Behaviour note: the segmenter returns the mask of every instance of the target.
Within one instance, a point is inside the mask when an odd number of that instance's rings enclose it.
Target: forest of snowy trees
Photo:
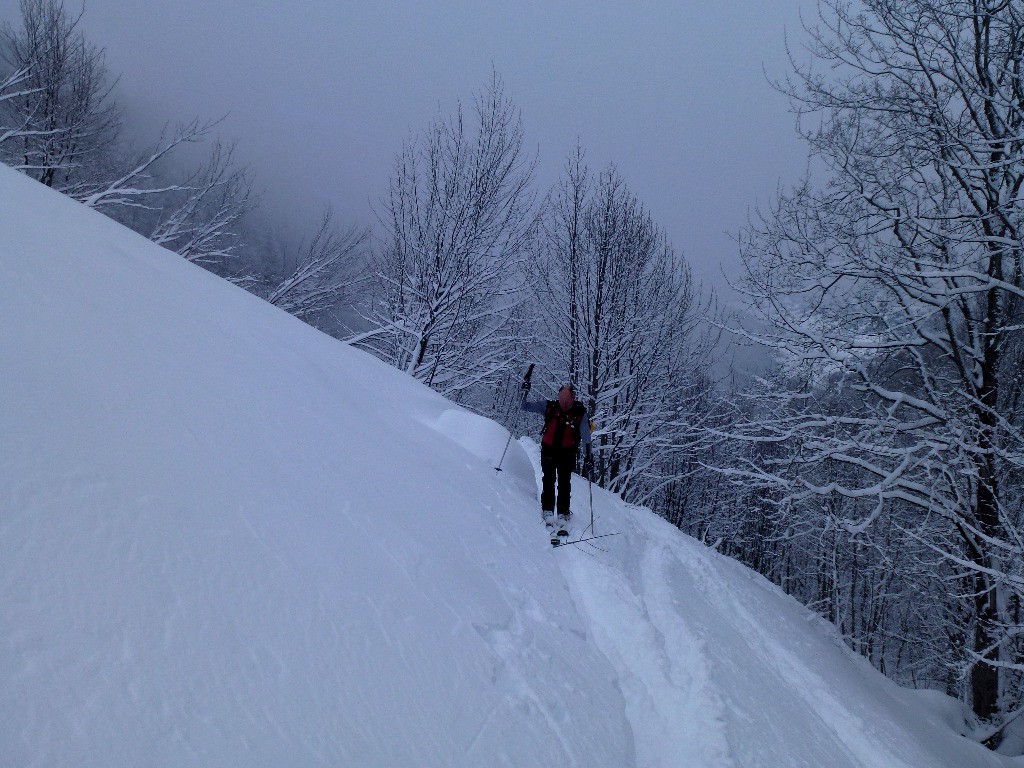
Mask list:
[[[140,147],[124,134],[125,110],[103,54],[58,0],[25,0],[0,33],[0,159],[344,341],[372,353],[465,406],[529,435],[538,428],[518,411],[518,387],[526,362],[536,362],[540,392],[571,381],[594,421],[595,482],[653,510],[680,528],[764,574],[837,626],[848,645],[900,684],[939,689],[966,702],[981,740],[994,749],[1024,711],[1024,231],[1024,9],[1013,0],[823,0],[804,34],[807,57],[793,57],[791,77],[774,86],[789,95],[809,157],[807,177],[738,230],[744,311],[725,315],[613,163],[590,166],[584,147],[570,148],[555,186],[539,190],[518,109],[497,72],[475,94],[398,147],[385,195],[372,222],[343,223],[327,208],[316,230],[294,241],[258,224],[254,173],[236,163],[235,143],[216,136],[218,122],[190,116]],[[743,377],[725,365],[735,344],[755,347],[766,362],[763,374]],[[177,150],[205,145],[207,161],[190,168]]]

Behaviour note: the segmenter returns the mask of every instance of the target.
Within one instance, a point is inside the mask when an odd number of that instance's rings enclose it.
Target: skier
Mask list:
[[[556,506],[556,477],[557,481],[557,509],[559,522],[564,530],[570,515],[571,474],[575,467],[580,443],[585,445],[584,476],[590,477],[593,466],[591,450],[591,432],[586,408],[575,400],[575,392],[571,384],[563,385],[559,391],[557,400],[531,401],[527,400],[531,387],[529,376],[522,384],[522,410],[542,414],[545,420],[541,441],[542,490],[541,499],[542,514],[546,523],[552,524]]]

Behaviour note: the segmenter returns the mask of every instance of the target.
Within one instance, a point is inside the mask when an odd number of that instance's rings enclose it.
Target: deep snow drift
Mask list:
[[[502,428],[457,407],[365,354],[352,350],[42,186],[0,167],[0,546],[0,766],[920,766],[996,766],[1024,764],[990,754],[953,733],[955,705],[941,696],[901,691],[842,648],[825,625],[754,573],[701,546],[651,514],[595,489],[594,507],[602,550],[549,547],[537,510],[533,443],[513,441],[500,474],[493,469],[508,436]],[[576,512],[590,517],[586,484],[575,489]]]

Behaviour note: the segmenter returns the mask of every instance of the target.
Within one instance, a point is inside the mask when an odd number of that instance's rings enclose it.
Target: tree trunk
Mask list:
[[[973,712],[980,718],[987,720],[992,718],[999,712],[999,687],[1000,679],[998,629],[999,622],[996,586],[988,573],[994,570],[990,548],[984,542],[971,547],[971,557],[977,568],[972,578],[974,623],[972,650],[984,660],[975,661],[971,668],[970,679]],[[998,508],[998,479],[994,465],[997,395],[998,391],[997,376],[999,354],[990,333],[984,341],[984,358],[981,371],[982,381],[978,419],[981,429],[979,436],[977,468],[978,480],[975,514],[976,525],[981,535],[990,541],[1003,539]],[[987,309],[989,318],[994,318],[998,310],[995,292],[989,292]]]

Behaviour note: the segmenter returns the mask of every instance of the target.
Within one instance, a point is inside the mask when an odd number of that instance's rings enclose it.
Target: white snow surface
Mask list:
[[[1024,761],[994,755],[956,734],[955,705],[943,696],[901,690],[843,648],[829,627],[761,577],[689,538],[649,512],[593,489],[597,533],[619,534],[584,545],[551,549],[537,509],[536,444],[512,440],[500,473],[494,469],[509,435],[504,429],[451,403],[373,358],[337,342],[101,216],[8,169],[0,169],[0,766],[34,766],[620,766],[904,768],[1024,765]],[[575,477],[576,529],[590,516],[588,487]]]

